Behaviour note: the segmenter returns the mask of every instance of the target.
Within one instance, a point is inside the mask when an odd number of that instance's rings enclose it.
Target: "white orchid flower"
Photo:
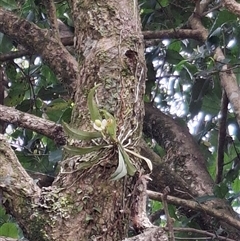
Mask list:
[[[98,119],[96,119],[93,124],[94,129],[100,131],[101,132],[105,130],[108,123],[106,119],[103,119],[102,121]]]

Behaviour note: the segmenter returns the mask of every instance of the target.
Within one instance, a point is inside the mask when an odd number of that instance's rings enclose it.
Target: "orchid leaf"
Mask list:
[[[127,173],[131,176],[133,176],[135,173],[137,169],[135,167],[131,161],[128,155],[125,150],[122,146],[123,145],[119,144],[119,154],[121,153],[124,159],[125,163],[127,167]]]
[[[99,111],[98,107],[94,99],[95,90],[102,84],[98,84],[92,88],[89,92],[87,100],[87,103],[90,114],[91,119],[93,122],[97,119],[102,120],[102,118]]]
[[[92,132],[84,131],[76,129],[70,127],[67,123],[63,122],[62,125],[64,130],[71,138],[79,140],[88,140],[86,141],[102,137],[102,134],[99,132]]]
[[[118,166],[116,170],[111,176],[111,180],[118,180],[126,175],[127,175],[127,171],[126,166],[123,155],[122,154],[119,148],[118,153],[119,151],[118,159],[119,157],[118,162]]]

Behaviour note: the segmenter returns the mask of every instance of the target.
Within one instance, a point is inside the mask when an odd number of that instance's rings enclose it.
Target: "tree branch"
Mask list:
[[[173,228],[174,230],[174,232],[183,232],[192,233],[196,233],[209,236],[209,238],[215,239],[216,238],[218,239],[216,240],[231,241],[237,241],[235,240],[221,236],[216,234],[217,233],[213,233],[203,230],[201,230],[193,228]],[[167,229],[169,228],[165,228],[163,229]],[[203,238],[202,236],[201,238]],[[186,239],[188,239],[187,237]],[[176,238],[177,240],[177,237]]]
[[[212,195],[214,182],[209,175],[205,165],[205,160],[202,154],[199,150],[193,138],[189,132],[187,127],[184,127],[177,124],[175,120],[155,108],[149,103],[145,103],[145,114],[143,128],[144,134],[151,138],[155,139],[157,143],[165,149],[166,153],[164,161],[169,167],[171,169],[171,173],[175,171],[179,175],[179,179],[182,179],[181,184],[185,183],[185,186],[189,188],[188,190],[184,189],[179,189],[193,196]],[[175,189],[179,184],[175,182],[171,183],[167,183],[171,191]],[[169,173],[165,173],[165,176],[169,175]]]
[[[6,211],[15,217],[15,219],[24,232],[27,230],[25,234],[27,239],[29,238],[28,234],[33,231],[35,235],[34,237],[39,237],[34,240],[40,240],[39,238],[42,233],[43,225],[47,225],[46,217],[43,209],[39,209],[38,206],[41,202],[42,193],[43,189],[41,190],[34,181],[27,173],[19,162],[17,157],[11,147],[7,139],[2,135],[0,135],[0,163],[1,167],[0,182],[0,190],[2,190],[4,199],[2,201]],[[38,225],[40,221],[41,225]]]
[[[175,238],[173,228],[173,222],[174,222],[169,213],[167,201],[167,197],[168,193],[170,190],[168,186],[163,190],[162,201],[162,203],[164,208],[167,224],[168,231],[169,241],[175,241]]]
[[[17,58],[20,58],[24,56],[30,55],[34,54],[31,51],[27,50],[20,50],[18,51],[13,51],[8,53],[2,54],[0,54],[0,61],[2,62],[10,60]]]
[[[217,184],[221,182],[222,180],[223,169],[224,163],[224,150],[226,135],[227,122],[228,106],[228,99],[224,90],[222,91],[221,110],[221,117],[219,121],[219,125],[218,144],[217,153],[216,172],[216,179],[215,181]]]
[[[30,177],[24,169],[18,160],[14,152],[10,146],[6,138],[0,133],[0,160],[1,170],[0,187],[4,193],[4,197],[9,199],[13,202],[23,202],[18,198],[25,196],[26,200],[29,198],[32,200],[40,196],[40,189]]]
[[[56,9],[55,5],[54,0],[46,0],[42,2],[44,3],[48,18],[50,22],[51,27],[53,34],[56,39],[59,39],[60,33],[59,35],[58,21],[57,23]]]
[[[132,195],[134,197],[132,207],[131,209],[133,226],[134,230],[138,232],[138,233],[141,232],[147,228],[152,227],[153,227],[153,225],[149,220],[147,216],[147,210],[146,212],[147,202],[147,197],[146,193],[147,187],[147,182],[149,178],[147,175],[142,175],[140,174],[133,190]]]
[[[12,13],[1,8],[0,9],[0,31],[9,36],[13,39],[17,39],[21,45],[23,45],[28,51],[33,52],[41,53],[41,57],[49,64],[50,68],[54,71],[56,75],[61,76],[63,82],[67,84],[69,88],[73,91],[75,83],[79,76],[78,68],[78,64],[74,57],[69,53],[59,40],[51,36],[51,31],[46,30],[40,28],[34,24],[24,19],[20,18]]]
[[[154,39],[167,39],[171,38],[182,39],[191,38],[196,40],[203,41],[201,31],[199,30],[184,29],[180,29],[174,30],[176,29],[172,29],[170,30],[152,31],[145,31],[143,32],[144,38],[145,40]]]
[[[177,124],[175,120],[159,111],[158,109],[154,107],[149,103],[145,105],[145,114],[143,128],[144,134],[153,139],[165,149],[166,153],[163,162],[165,165],[163,169],[163,164],[159,165],[160,167],[154,165],[152,177],[156,180],[161,183],[165,182],[169,179],[168,187],[169,185],[171,194],[176,193],[173,195],[187,199],[196,197],[213,196],[213,190],[212,190],[214,183],[206,169],[205,160],[197,145],[190,134],[187,129]],[[212,199],[208,204],[208,208],[215,208],[216,206],[233,219],[237,217],[231,207],[231,206],[221,199]],[[213,218],[202,213],[205,225],[206,223],[211,228]],[[227,229],[231,228],[231,234],[235,235],[237,231],[222,221],[221,226]],[[172,182],[171,176],[174,174],[179,176],[180,184],[178,181]],[[168,165],[169,170],[164,168]],[[186,187],[182,188],[184,183]],[[159,183],[158,188],[162,185]],[[147,155],[151,159],[151,155]],[[155,173],[159,171],[160,174]]]
[[[177,195],[182,197],[189,198],[189,195],[186,196],[186,193],[192,193],[190,189],[187,184],[179,174],[172,169],[171,168],[167,162],[164,162],[164,160],[152,150],[144,140],[141,140],[139,144],[141,148],[141,155],[147,157],[152,161],[153,167],[151,177],[154,181],[155,182],[149,181],[148,184],[148,189],[155,191],[158,190],[163,190],[166,186],[170,186],[171,191],[171,195]],[[184,192],[180,193],[175,190],[181,190]],[[145,130],[144,133],[145,135],[149,135],[148,134]],[[147,125],[147,122],[145,122],[145,125]],[[145,112],[147,111],[145,108]]]
[[[234,0],[223,0],[222,3],[225,8],[236,15],[240,16],[240,4],[238,3]]]
[[[124,239],[123,241],[144,241],[160,241],[158,240],[164,241],[168,241],[168,236],[166,232],[165,232],[163,228],[159,227],[152,227],[147,229],[142,233],[136,236],[129,238]]]
[[[30,114],[19,111],[11,107],[7,107],[2,105],[0,105],[0,120],[4,121],[5,122],[17,125],[17,126],[27,128],[37,132],[46,136],[54,140],[57,144],[62,145],[66,144],[66,136],[65,136],[61,125],[59,125],[51,121],[40,118]]]
[[[225,222],[231,226],[239,230],[240,228],[240,221],[236,218],[233,217],[226,213],[224,209],[215,209],[210,205],[206,204],[202,204],[198,202],[190,200],[186,200],[171,196],[167,195],[166,199],[169,204],[173,204],[179,206],[183,206],[188,208],[192,210],[200,211],[204,211],[205,213],[209,215]],[[159,193],[151,191],[147,191],[147,193],[150,199],[162,202],[163,194]]]
[[[191,38],[200,41],[202,41],[201,34],[201,32],[197,30],[183,29],[176,29],[178,30],[171,29],[173,30],[152,31],[143,31],[143,35],[145,40],[145,47],[150,46],[158,44],[160,40],[168,38],[173,38],[180,39]],[[5,61],[10,60],[24,56],[33,54],[33,52],[28,50],[19,50],[21,51],[16,51],[0,55],[0,61]],[[57,22],[60,26],[59,29],[60,33],[60,37],[61,41],[64,46],[72,46],[74,43],[73,34],[68,34],[71,32],[67,31],[67,36],[65,33],[64,29],[62,29],[62,23]]]
[[[240,92],[236,77],[232,70],[228,68],[230,67],[226,64],[222,66],[221,71],[219,71],[219,74],[222,88],[224,89],[235,113],[238,124],[240,127]],[[190,27],[194,30],[200,30],[202,34],[202,39],[206,40],[208,36],[208,32],[204,27],[201,22],[201,19],[199,18],[205,9],[205,5],[207,1],[201,1],[201,4],[198,10],[197,8],[197,14],[193,14],[189,19],[189,23]],[[220,47],[219,47],[215,49],[214,59],[219,63],[224,63],[225,56],[224,55]],[[224,2],[225,6],[227,6],[227,2],[232,3],[234,2],[229,0]],[[234,6],[237,8],[238,10],[238,6]],[[229,9],[231,8],[228,5]]]

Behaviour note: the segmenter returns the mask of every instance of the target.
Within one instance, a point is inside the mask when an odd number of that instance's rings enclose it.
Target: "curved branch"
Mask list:
[[[208,236],[209,236],[209,238],[213,239],[217,238],[218,240],[229,241],[237,241],[235,240],[221,236],[215,233],[213,233],[203,230],[201,230],[193,228],[185,228],[179,227],[181,228],[173,228],[174,230],[174,232],[181,232],[194,233],[203,235]],[[165,229],[167,229],[166,227]]]
[[[170,193],[185,199],[196,197],[213,196],[213,188],[214,182],[211,178],[206,168],[205,160],[195,141],[188,131],[178,124],[175,120],[159,111],[159,110],[148,103],[149,104],[145,104],[145,114],[143,128],[144,134],[151,138],[155,139],[165,150],[166,154],[160,167],[155,172],[155,165],[153,171],[153,176],[156,183],[160,180],[160,184],[169,179],[169,181],[166,185],[170,187]],[[230,205],[226,204],[224,200],[218,199],[213,199],[208,202],[208,207],[215,208],[216,206],[220,209],[227,215],[233,219],[237,217],[232,209]],[[209,225],[209,228],[212,224],[212,218],[204,214],[203,216],[205,224]],[[178,179],[171,183],[171,177],[174,172]],[[221,223],[222,227],[229,228],[226,223]],[[236,229],[231,231],[233,236],[236,235]],[[164,164],[169,169],[161,168]],[[155,174],[158,170],[160,174]],[[185,182],[185,186],[183,189],[182,187]],[[152,156],[146,155],[150,158]],[[181,179],[181,182],[177,181]]]
[[[215,181],[217,184],[221,182],[223,177],[222,178],[223,173],[224,159],[224,150],[226,135],[227,123],[228,105],[228,99],[224,90],[222,91],[221,110],[221,117],[219,121],[219,125],[218,142],[217,155],[216,172],[216,176]]]
[[[205,160],[202,154],[199,150],[196,143],[191,135],[188,131],[187,127],[184,128],[176,123],[172,118],[164,114],[156,108],[155,108],[149,103],[145,103],[145,114],[143,128],[144,134],[151,138],[153,138],[165,149],[166,153],[164,162],[168,165],[171,170],[179,175],[179,179],[182,179],[182,183],[186,182],[185,186],[190,188],[187,191],[190,195],[195,196],[211,195],[213,191],[213,187],[214,183],[209,174],[206,168],[205,164]],[[175,182],[167,184],[175,188],[177,184]],[[186,189],[181,189],[181,191],[186,191]],[[169,176],[169,173],[164,174]]]
[[[202,38],[201,31],[197,30],[185,29],[180,29],[174,30],[176,29],[172,29],[170,30],[152,31],[144,31],[143,34],[145,40],[154,39],[167,39],[171,38],[182,39],[190,38],[201,41],[203,40]]]
[[[60,37],[61,41],[64,46],[72,46],[74,43],[74,35],[69,28],[60,21],[58,21],[58,24],[60,33]],[[10,60],[17,58],[23,57],[23,56],[36,54],[37,53],[26,49],[23,50],[13,51],[8,53],[2,54],[0,54],[0,61],[2,62]]]
[[[32,55],[33,53],[31,51],[27,50],[20,50],[18,51],[13,51],[8,53],[2,54],[0,54],[0,61],[2,62],[10,60],[17,58],[20,58],[27,55]]]
[[[145,45],[146,47],[159,44],[159,39],[162,40],[162,39],[171,38],[181,39],[190,38],[200,41],[202,41],[201,32],[201,31],[196,30],[184,29],[180,29],[178,30],[172,30],[152,31],[143,31],[143,35],[145,40]],[[5,61],[10,60],[24,56],[33,54],[33,52],[28,50],[19,50],[21,51],[16,51],[4,54],[0,54],[0,61]],[[59,32],[60,30],[60,35],[61,41],[64,46],[70,46],[74,45],[74,38],[73,34],[69,36],[69,31],[67,35],[64,35],[65,32],[63,32],[60,26]],[[151,40],[150,42],[148,41]]]
[[[231,12],[239,16],[240,16],[240,4],[238,3],[234,0],[223,0],[222,3],[225,8]]]
[[[2,202],[8,213],[14,216],[21,228],[26,228],[23,230],[31,230],[33,226],[32,221],[36,226],[36,219],[34,219],[34,212],[38,210],[34,210],[34,206],[39,202],[41,194],[41,189],[37,185],[33,179],[29,176],[20,163],[18,159],[7,140],[3,135],[0,135],[0,163],[1,167],[0,180],[0,189],[2,192],[3,199]],[[40,215],[37,216],[40,218]]]
[[[232,70],[230,69],[229,69],[228,65],[223,65],[219,74],[220,79],[222,88],[224,89],[235,113],[238,124],[240,127],[240,92],[236,77]],[[201,16],[201,15],[204,10],[205,2],[207,1],[202,1],[200,6],[204,6],[203,7],[199,7],[197,10],[198,15],[194,14],[189,18],[189,23],[190,27],[194,30],[200,30],[202,33],[202,39],[206,40],[208,36],[208,32],[204,27],[201,22],[201,19],[197,16]],[[214,59],[219,63],[224,63],[225,57],[220,47],[219,47],[215,49]],[[227,6],[228,1],[226,0],[225,2],[225,6]]]
[[[0,61],[2,62],[15,59],[16,58],[20,58],[24,56],[36,54],[37,53],[27,50],[21,50],[17,51],[13,51],[8,53],[2,54],[0,54]],[[74,36],[70,37],[72,36],[66,36],[68,37],[63,37],[62,36],[61,41],[64,46],[70,46],[74,44],[73,37]]]
[[[143,241],[141,240],[148,241],[159,241],[157,240],[165,241],[169,241],[168,236],[165,230],[161,227],[152,227],[147,229],[140,234],[136,236],[130,238],[126,238],[122,241]]]
[[[205,211],[203,212],[207,214],[225,222],[231,226],[239,230],[240,230],[240,222],[238,219],[231,216],[222,209],[215,209],[210,205],[206,204],[202,204],[198,202],[190,200],[186,200],[171,196],[167,195],[166,199],[169,204],[172,204],[186,207],[192,210],[201,211]],[[147,193],[150,199],[160,201],[161,203],[162,199],[163,195],[164,194],[151,191],[147,191]]]
[[[21,198],[18,197],[25,197],[26,199],[30,198],[32,200],[40,196],[40,189],[33,180],[27,173],[22,166],[18,160],[14,152],[10,146],[7,140],[4,136],[0,134],[0,160],[1,170],[0,187],[4,194],[4,197],[9,199],[13,202],[22,202]],[[21,208],[16,206],[16,209]]]
[[[8,123],[15,124],[20,127],[22,127],[30,129],[46,136],[54,140],[58,144],[63,146],[66,142],[66,136],[65,136],[61,125],[59,125],[51,121],[40,118],[33,115],[22,112],[15,109],[11,107],[7,107],[2,105],[0,105],[0,120],[1,120]]]
[[[60,75],[64,83],[66,83],[70,88],[70,89],[74,90],[74,86],[76,81],[78,77],[78,63],[62,44],[59,40],[51,36],[51,31],[46,30],[40,28],[34,24],[27,21],[27,20],[20,18],[12,13],[1,8],[0,9],[0,31],[9,36],[13,39],[17,39],[20,44],[24,46],[27,50],[36,52],[40,54],[44,61],[46,61],[55,73],[55,74]]]
[[[149,189],[154,191],[159,190],[157,191],[162,190],[167,186],[169,186],[171,190],[171,195],[177,195],[178,197],[189,198],[189,195],[185,195],[188,193],[192,193],[188,185],[178,173],[171,169],[170,165],[166,162],[150,148],[144,140],[141,140],[139,144],[141,148],[141,155],[149,158],[151,161],[153,165],[153,169],[151,174],[151,178],[155,181],[149,181],[148,183],[148,187]],[[149,134],[145,131],[144,130],[144,134],[148,135]],[[181,194],[180,192],[175,190],[181,190],[182,192]]]

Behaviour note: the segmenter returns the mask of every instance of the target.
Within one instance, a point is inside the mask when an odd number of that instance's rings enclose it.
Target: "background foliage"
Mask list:
[[[180,122],[186,123],[205,156],[207,167],[214,180],[216,173],[217,147],[219,143],[218,136],[222,94],[218,74],[223,64],[230,64],[239,81],[240,30],[238,17],[231,13],[218,7],[219,1],[212,1],[210,8],[203,19],[204,26],[210,33],[206,42],[202,42],[190,37],[185,39],[175,38],[166,38],[150,40],[146,40],[146,61],[148,69],[146,87],[145,101],[154,101],[160,110],[171,115]],[[1,62],[6,75],[5,93],[4,104],[15,108],[58,123],[70,121],[72,106],[61,80],[55,76],[48,66],[43,63],[40,56],[28,54],[18,58],[5,60]],[[35,171],[55,176],[57,163],[61,160],[62,156],[61,148],[55,145],[53,141],[32,131],[15,126],[10,124],[6,130],[19,159],[24,167],[30,171]],[[233,112],[230,105],[228,105],[227,114],[227,134],[225,138],[223,175],[220,182],[216,184],[215,193],[216,197],[226,198],[237,209],[240,205],[240,181],[239,177],[240,161],[240,132]],[[179,29],[187,27],[187,21],[194,9],[196,3],[188,1],[152,0],[139,0],[141,12],[143,31],[159,31],[173,29]],[[0,6],[5,8],[34,23],[43,28],[50,28],[44,7],[39,0],[13,1],[0,0]],[[169,206],[170,214],[176,221],[174,225],[184,227],[192,227],[199,228],[192,217],[182,216],[174,206]],[[23,49],[17,42],[0,32],[0,53],[3,55],[12,51],[18,51]],[[58,18],[66,24],[72,27],[71,15],[67,1],[59,1],[56,5]],[[149,204],[149,215],[153,216],[157,213],[153,219],[154,223],[161,225],[165,225],[161,204],[152,200]],[[220,45],[226,57],[223,62],[216,62],[213,57],[213,50]],[[0,234],[4,235],[3,224],[8,225],[9,218],[1,211],[2,226],[0,228]],[[155,145],[154,149],[158,154],[165,155],[160,146]],[[15,226],[10,229],[16,231],[11,237],[16,237],[17,230]]]

